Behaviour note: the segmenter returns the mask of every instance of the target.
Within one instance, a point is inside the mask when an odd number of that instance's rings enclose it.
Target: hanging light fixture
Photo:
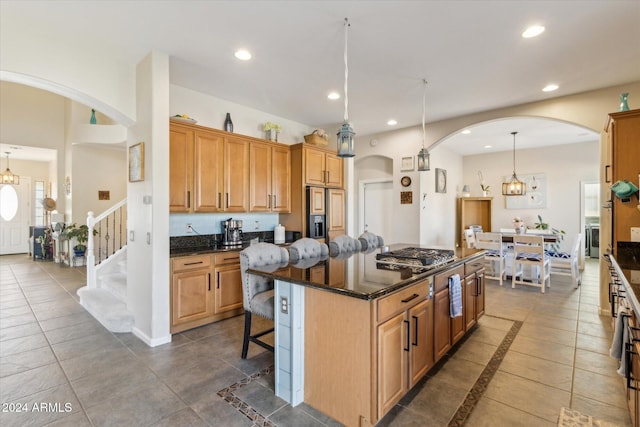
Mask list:
[[[430,155],[428,151],[425,147],[426,132],[425,129],[426,102],[426,89],[427,83],[426,79],[423,79],[423,83],[424,87],[423,91],[422,120],[422,147],[417,156],[417,167],[418,171],[430,171]]]
[[[354,139],[355,133],[348,121],[348,71],[347,52],[348,30],[350,24],[347,17],[344,21],[344,61],[345,69],[344,92],[344,121],[339,132],[337,134],[337,144],[338,150],[337,155],[340,157],[355,157],[354,146]]]
[[[502,195],[509,196],[521,196],[526,194],[526,184],[518,179],[516,174],[515,161],[515,140],[517,132],[510,132],[513,136],[513,174],[510,180],[502,184]]]
[[[19,176],[17,175],[12,173],[9,168],[9,158],[10,152],[5,152],[7,159],[7,167],[5,171],[0,174],[1,178],[1,183],[4,184],[12,184],[16,185],[19,184]]]

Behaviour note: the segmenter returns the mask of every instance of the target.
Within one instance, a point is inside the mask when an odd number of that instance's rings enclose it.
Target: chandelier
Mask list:
[[[7,160],[7,167],[5,171],[0,174],[2,184],[13,184],[15,185],[19,184],[19,176],[15,174],[12,173],[9,167],[9,158],[10,152],[5,152]]]
[[[526,194],[526,184],[518,179],[516,174],[515,161],[515,140],[517,132],[510,132],[513,136],[513,174],[509,181],[502,184],[502,195],[509,196],[521,196]]]

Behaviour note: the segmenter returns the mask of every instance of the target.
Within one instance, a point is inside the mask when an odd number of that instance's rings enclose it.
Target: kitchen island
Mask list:
[[[375,258],[379,250],[323,260],[317,263],[302,262],[270,268],[250,269],[249,273],[272,277],[275,282],[275,380],[276,394],[294,406],[304,402],[347,426],[371,426],[376,424],[476,322],[484,312],[484,273],[482,257],[485,251],[463,248],[456,250],[454,259],[433,265],[422,266],[384,263]],[[456,274],[461,277],[463,316],[451,318],[449,312],[449,278]],[[392,245],[391,252],[410,245]]]

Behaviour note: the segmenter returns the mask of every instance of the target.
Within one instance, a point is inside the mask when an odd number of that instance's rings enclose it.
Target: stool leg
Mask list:
[[[246,359],[248,351],[248,349],[251,327],[251,312],[245,310],[245,319],[244,332],[243,341],[242,356],[241,354],[242,359]]]

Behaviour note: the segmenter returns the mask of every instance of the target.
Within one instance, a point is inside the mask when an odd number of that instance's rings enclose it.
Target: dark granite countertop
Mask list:
[[[635,313],[636,317],[640,318],[640,303],[639,299],[640,295],[640,264],[635,260],[632,262],[625,258],[617,258],[612,255],[608,255],[612,265],[617,272],[621,280],[626,291],[626,299],[630,304]]]
[[[351,297],[368,300],[373,300],[464,263],[482,256],[485,250],[458,248],[455,252],[455,257],[452,261],[435,268],[411,267],[399,265],[391,266],[377,262],[376,257],[379,251],[355,253],[347,257],[326,258],[315,263],[309,263],[307,259],[299,263],[277,266],[268,266],[258,269],[248,269],[251,273],[327,291]],[[416,247],[416,244],[398,244],[390,246],[391,251],[411,246]]]

